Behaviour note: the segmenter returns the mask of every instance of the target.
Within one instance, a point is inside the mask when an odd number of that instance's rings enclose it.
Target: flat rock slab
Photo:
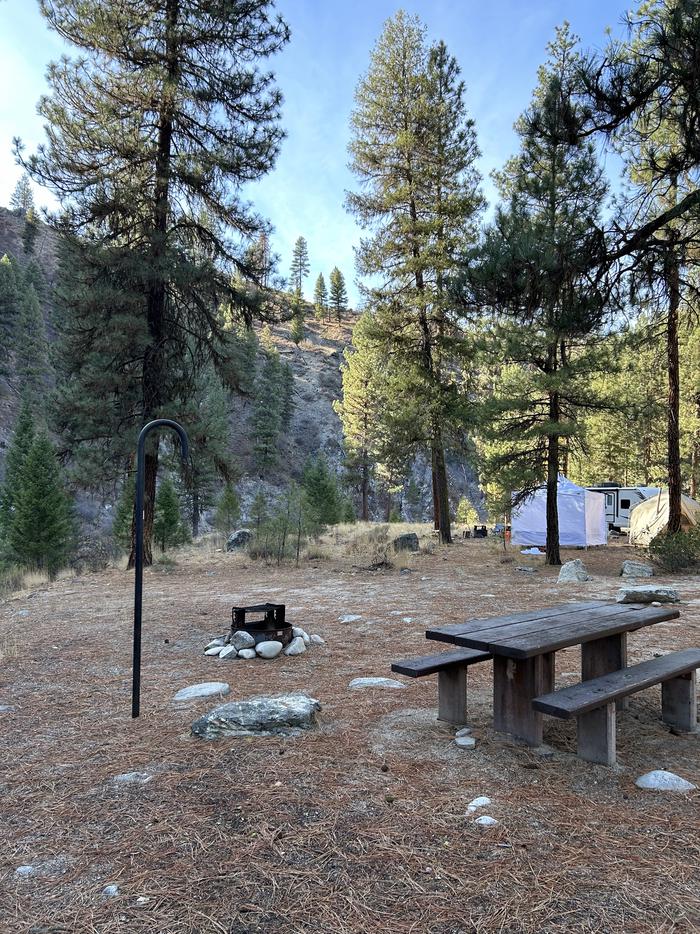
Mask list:
[[[406,685],[394,679],[382,677],[362,677],[351,680],[349,688],[353,690],[378,687],[379,688],[404,689]]]
[[[16,708],[12,705],[0,704],[0,713],[11,713],[15,712]]]
[[[230,692],[230,688],[228,683],[218,682],[208,682],[196,684],[179,690],[174,696],[173,702],[185,702],[197,699],[215,696],[227,696]]]
[[[302,730],[309,729],[317,725],[321,706],[319,702],[305,694],[298,693],[273,696],[259,696],[246,700],[227,703],[219,706],[194,722],[191,729],[193,735],[203,739],[214,739],[224,736],[245,736],[296,735]]]
[[[615,602],[622,604],[631,603],[650,603],[654,602],[663,603],[675,603],[680,602],[680,597],[677,591],[673,588],[669,586],[659,585],[641,585],[637,586],[627,586],[620,589]]]
[[[635,785],[641,789],[671,792],[687,792],[695,790],[697,786],[679,776],[674,773],[663,770],[655,770],[641,776],[635,781]]]
[[[651,564],[630,560],[625,560],[622,565],[620,576],[627,578],[650,578],[654,576],[654,570]]]

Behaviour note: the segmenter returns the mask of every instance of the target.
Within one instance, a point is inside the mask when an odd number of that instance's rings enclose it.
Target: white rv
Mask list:
[[[603,493],[605,497],[605,511],[609,529],[617,531],[627,531],[629,527],[629,518],[632,508],[639,503],[660,493],[660,488],[640,486],[630,487],[622,487],[614,483],[603,483],[602,485],[586,488],[592,491]]]

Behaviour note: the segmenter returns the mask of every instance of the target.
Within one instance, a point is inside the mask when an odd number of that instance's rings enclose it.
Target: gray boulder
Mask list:
[[[252,536],[251,530],[245,529],[240,529],[230,534],[226,543],[226,551],[229,552],[245,549],[248,545]]]
[[[306,644],[301,636],[295,636],[284,650],[284,654],[288,656],[294,656],[302,654],[306,651]]]
[[[292,629],[292,633],[294,637],[301,637],[306,645],[308,645],[310,641],[309,635],[301,627],[293,626]]]
[[[216,638],[206,645],[205,651],[217,647],[222,648],[225,644],[225,640],[222,638]]]
[[[265,659],[273,659],[281,653],[283,648],[283,644],[276,640],[270,640],[268,641],[260,642],[256,647],[256,651],[259,656]]]
[[[232,645],[228,645],[222,649],[218,656],[220,660],[231,660],[236,659],[238,654],[238,650]]]
[[[246,648],[255,648],[255,639],[249,632],[242,630],[238,630],[233,632],[230,638],[230,644],[238,650]]]
[[[354,690],[379,687],[380,688],[405,689],[406,685],[394,679],[382,677],[361,677],[352,680],[349,685],[350,689]]]
[[[646,790],[651,790],[675,792],[687,792],[695,790],[697,786],[686,780],[674,773],[663,770],[655,770],[641,776],[635,781],[635,785],[640,788]]]
[[[215,681],[196,684],[179,690],[174,696],[173,700],[176,702],[186,702],[197,699],[215,696],[225,696],[231,691],[228,683]]]
[[[393,548],[395,552],[405,551],[418,552],[419,550],[419,540],[417,534],[413,532],[409,532],[401,535],[392,540]]]
[[[632,560],[624,560],[619,576],[627,578],[649,578],[655,575],[652,565],[646,563]]]
[[[581,582],[587,581],[591,579],[583,563],[580,559],[575,559],[564,563],[561,567],[557,581],[558,583]]]
[[[203,739],[215,739],[222,736],[287,735],[296,735],[302,730],[310,729],[317,725],[321,706],[318,701],[303,693],[272,696],[261,696],[242,701],[226,703],[217,707],[193,723],[191,730],[193,735]]]
[[[672,587],[663,585],[645,585],[633,586],[623,586],[618,592],[616,602],[621,604],[634,603],[676,603],[680,601],[679,593]]]
[[[238,657],[248,660],[256,658],[257,656],[255,649],[251,648],[245,648],[238,651]]]

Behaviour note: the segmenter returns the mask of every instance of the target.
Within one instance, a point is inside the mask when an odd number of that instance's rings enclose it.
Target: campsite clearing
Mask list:
[[[623,546],[563,554],[563,558],[582,557],[594,580],[558,586],[557,571],[535,563],[535,573],[518,574],[518,548],[507,557],[498,543],[473,539],[410,558],[409,568],[369,570],[355,558],[308,561],[302,569],[266,567],[237,556],[193,551],[174,568],[146,571],[142,716],[133,722],[129,714],[132,577],[117,570],[54,583],[7,599],[0,614],[0,646],[4,646],[3,727],[1,777],[4,816],[0,908],[3,934],[34,932],[161,934],[277,932],[426,932],[693,931],[700,925],[697,867],[700,857],[700,792],[659,794],[634,787],[639,775],[662,768],[700,785],[699,736],[675,735],[660,721],[659,688],[634,695],[618,723],[618,767],[608,768],[577,760],[574,721],[546,719],[543,748],[532,750],[493,731],[490,662],[469,669],[469,722],[474,749],[455,744],[455,729],[438,723],[434,679],[405,679],[406,690],[348,690],[353,678],[389,676],[392,659],[426,654],[425,628],[569,601],[615,599],[622,561],[639,554]],[[321,727],[290,739],[271,737],[201,741],[190,736],[190,723],[215,705],[211,699],[173,706],[176,690],[205,680],[230,683],[230,700],[304,690],[323,704]],[[205,657],[204,646],[226,628],[232,606],[270,599],[286,602],[288,619],[327,640],[297,658],[247,662]],[[629,637],[629,662],[700,644],[700,577],[659,577],[682,593],[681,619],[642,630]],[[557,656],[560,684],[579,680],[579,650],[567,649]],[[469,803],[485,796],[491,802],[471,813]]]

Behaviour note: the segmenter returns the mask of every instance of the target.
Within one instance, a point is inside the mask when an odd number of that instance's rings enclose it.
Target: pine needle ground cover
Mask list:
[[[189,549],[169,574],[146,572],[142,717],[130,721],[131,576],[118,569],[38,586],[5,600],[0,611],[0,638],[15,647],[4,659],[0,703],[16,709],[2,713],[0,893],[1,934],[189,934],[430,932],[685,932],[700,926],[700,795],[658,795],[636,789],[633,779],[654,768],[667,768],[699,783],[700,747],[697,737],[672,736],[661,724],[658,691],[636,695],[619,723],[619,768],[606,769],[576,759],[573,722],[548,721],[544,739],[556,752],[545,759],[491,731],[490,666],[470,669],[470,720],[478,746],[470,751],[455,746],[452,732],[436,722],[436,684],[432,678],[408,682],[405,690],[349,691],[353,677],[388,675],[391,660],[430,652],[422,633],[429,626],[570,600],[615,597],[626,547],[587,552],[583,557],[595,581],[557,587],[555,568],[522,575],[489,541],[462,542],[414,557],[411,572],[361,569],[354,558],[309,561],[297,571]],[[190,723],[209,708],[205,700],[175,709],[171,697],[181,687],[207,680],[227,680],[232,699],[304,689],[323,703],[322,726],[296,739],[233,739],[207,743],[189,737]],[[203,656],[203,645],[226,626],[232,604],[285,600],[289,618],[326,638],[327,645],[280,663],[223,662]],[[672,577],[683,598],[681,620],[630,635],[631,661],[700,643],[700,577]],[[466,806],[476,795],[488,795],[498,826],[480,830]],[[578,679],[578,651],[557,655],[559,679]],[[114,777],[127,772],[145,773],[146,783],[119,784]],[[119,886],[114,898],[102,894],[108,884]],[[25,877],[15,871],[27,864],[35,870]],[[343,614],[362,618],[340,623]]]

